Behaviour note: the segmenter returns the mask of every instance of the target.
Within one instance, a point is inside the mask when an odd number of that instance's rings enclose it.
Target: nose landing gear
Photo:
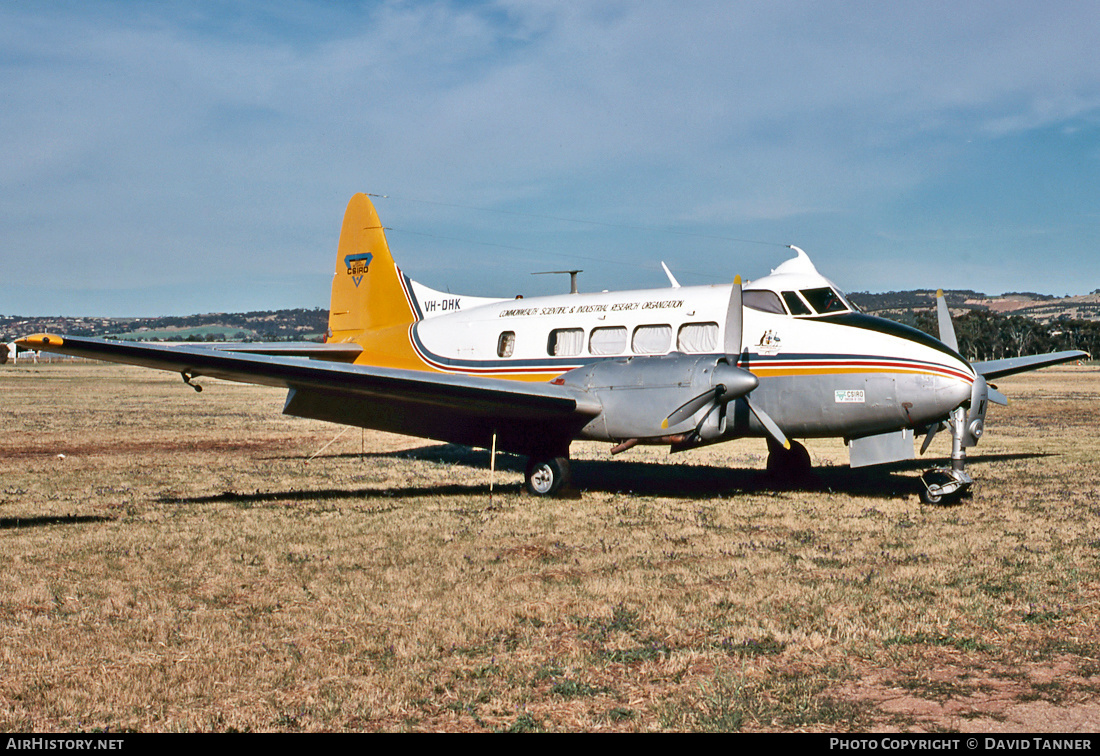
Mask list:
[[[966,409],[961,406],[952,412],[949,422],[952,438],[951,468],[933,468],[922,474],[921,481],[923,488],[920,492],[920,500],[927,504],[953,504],[970,494],[973,480],[965,470],[966,454],[964,441],[967,419]]]

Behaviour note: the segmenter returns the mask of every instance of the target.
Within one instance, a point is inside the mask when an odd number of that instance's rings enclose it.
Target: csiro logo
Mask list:
[[[360,253],[362,254],[349,255],[344,258],[348,275],[352,276],[354,282],[357,288],[366,273],[373,256],[371,253]]]

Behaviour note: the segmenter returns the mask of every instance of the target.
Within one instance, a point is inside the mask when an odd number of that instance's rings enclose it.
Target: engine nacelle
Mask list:
[[[756,379],[747,371],[731,366],[723,355],[691,356],[675,353],[665,356],[641,357],[600,361],[565,373],[560,380],[566,385],[584,391],[598,400],[604,411],[585,428],[585,437],[606,440],[662,438],[695,431],[697,427],[709,437],[724,431],[725,422],[714,409],[714,402],[708,402],[692,415],[670,426],[662,427],[662,423],[675,410],[694,398],[721,385],[726,389],[721,395],[721,401],[728,401],[730,395],[743,395],[756,386]]]

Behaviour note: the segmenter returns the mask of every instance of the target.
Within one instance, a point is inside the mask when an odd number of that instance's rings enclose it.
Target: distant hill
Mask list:
[[[1064,320],[1079,320],[1100,321],[1100,289],[1088,295],[1061,298],[1032,292],[1010,292],[995,297],[971,290],[945,290],[945,296],[952,311],[985,311],[1000,314],[1020,315],[1045,323]],[[882,293],[855,292],[848,295],[850,300],[866,312],[905,321],[913,320],[916,312],[935,307],[935,290],[914,290]]]
[[[137,318],[57,317],[38,317],[0,316],[0,341],[9,342],[18,337],[43,332],[77,336],[109,337],[129,340],[184,341],[320,341],[327,328],[328,311],[317,308],[235,313],[213,313],[179,317]]]
[[[911,290],[909,291],[892,291],[883,293],[855,292],[848,294],[848,298],[865,312],[874,313],[889,311],[896,312],[926,308],[935,306],[936,290]],[[986,295],[968,290],[950,290],[944,292],[949,306],[956,309],[978,309],[981,305],[971,305],[967,302],[983,299]]]

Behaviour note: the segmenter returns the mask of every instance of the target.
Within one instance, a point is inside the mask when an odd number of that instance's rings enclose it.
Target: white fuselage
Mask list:
[[[920,428],[941,418],[969,397],[975,373],[963,359],[936,340],[913,329],[851,311],[844,302],[843,311],[795,315],[780,305],[781,312],[767,312],[744,306],[741,351],[735,362],[761,379],[752,396],[792,437],[839,436],[854,438],[906,428]],[[495,300],[451,296],[446,310],[439,303],[423,311],[438,293],[410,281],[422,317],[409,330],[416,353],[433,370],[531,380],[551,380],[574,369],[600,361],[650,358],[665,355],[722,356],[731,285],[716,285]],[[731,423],[727,437],[764,433],[751,416],[743,414],[742,424]],[[621,434],[596,422],[584,435],[613,441]],[[769,283],[786,283],[781,276],[754,282],[745,292],[765,290]]]

